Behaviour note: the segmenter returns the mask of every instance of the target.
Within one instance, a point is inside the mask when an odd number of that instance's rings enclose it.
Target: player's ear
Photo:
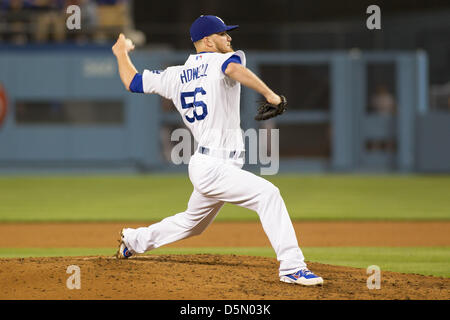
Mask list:
[[[202,39],[203,43],[206,48],[209,48],[213,47],[213,43],[212,39],[208,36],[207,36]]]

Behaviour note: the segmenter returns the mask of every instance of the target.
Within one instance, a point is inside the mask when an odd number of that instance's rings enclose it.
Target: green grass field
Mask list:
[[[145,221],[158,220],[185,210],[192,190],[192,186],[187,175],[110,176],[58,177],[0,177],[0,222],[15,221]],[[450,220],[450,176],[371,176],[349,175],[313,175],[309,176],[293,175],[285,176],[281,175],[275,177],[265,176],[279,188],[293,220]],[[217,221],[248,220],[258,220],[256,213],[250,210],[227,204],[217,217]]]
[[[59,176],[9,177],[0,177],[0,222],[111,221],[145,221],[158,220],[185,210],[192,188],[189,178],[185,175],[91,176],[63,177]],[[400,176],[326,175],[280,175],[273,177],[265,177],[279,187],[293,220],[343,221],[360,220],[422,221],[427,220],[450,221],[450,176],[420,176],[414,175]],[[400,272],[450,277],[450,247],[366,248],[358,247],[318,248],[302,248],[308,261],[365,268],[374,264],[385,270]],[[54,249],[24,248],[16,249],[0,248],[0,257],[112,255],[116,248],[64,248]],[[269,248],[196,248],[184,249],[160,248],[150,254],[202,253],[259,255],[274,257],[273,249]],[[257,213],[236,206],[227,204],[216,219],[220,221],[258,221]]]

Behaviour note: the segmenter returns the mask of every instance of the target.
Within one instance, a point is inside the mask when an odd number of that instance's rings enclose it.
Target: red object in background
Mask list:
[[[5,119],[7,111],[7,103],[8,103],[7,99],[6,92],[2,84],[0,84],[0,127],[2,124],[4,119]]]

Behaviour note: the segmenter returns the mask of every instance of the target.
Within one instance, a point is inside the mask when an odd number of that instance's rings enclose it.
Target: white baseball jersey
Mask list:
[[[142,77],[143,89],[144,93],[156,93],[172,101],[181,115],[185,124],[191,131],[199,146],[217,149],[244,151],[244,145],[240,123],[240,95],[241,87],[239,82],[233,80],[224,74],[222,70],[223,63],[233,55],[240,56],[241,64],[245,66],[245,52],[239,51],[222,54],[210,52],[191,54],[184,65],[170,67],[163,71],[154,71],[144,70]]]

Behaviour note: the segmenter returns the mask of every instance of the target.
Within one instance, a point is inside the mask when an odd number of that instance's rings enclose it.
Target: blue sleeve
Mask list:
[[[228,64],[232,62],[242,64],[241,59],[238,55],[232,55],[230,58],[225,61],[222,65],[222,71],[224,74],[226,69],[228,65]]]
[[[131,92],[138,93],[144,93],[143,88],[143,82],[142,75],[138,73],[137,72],[130,84],[130,86],[129,88]]]

